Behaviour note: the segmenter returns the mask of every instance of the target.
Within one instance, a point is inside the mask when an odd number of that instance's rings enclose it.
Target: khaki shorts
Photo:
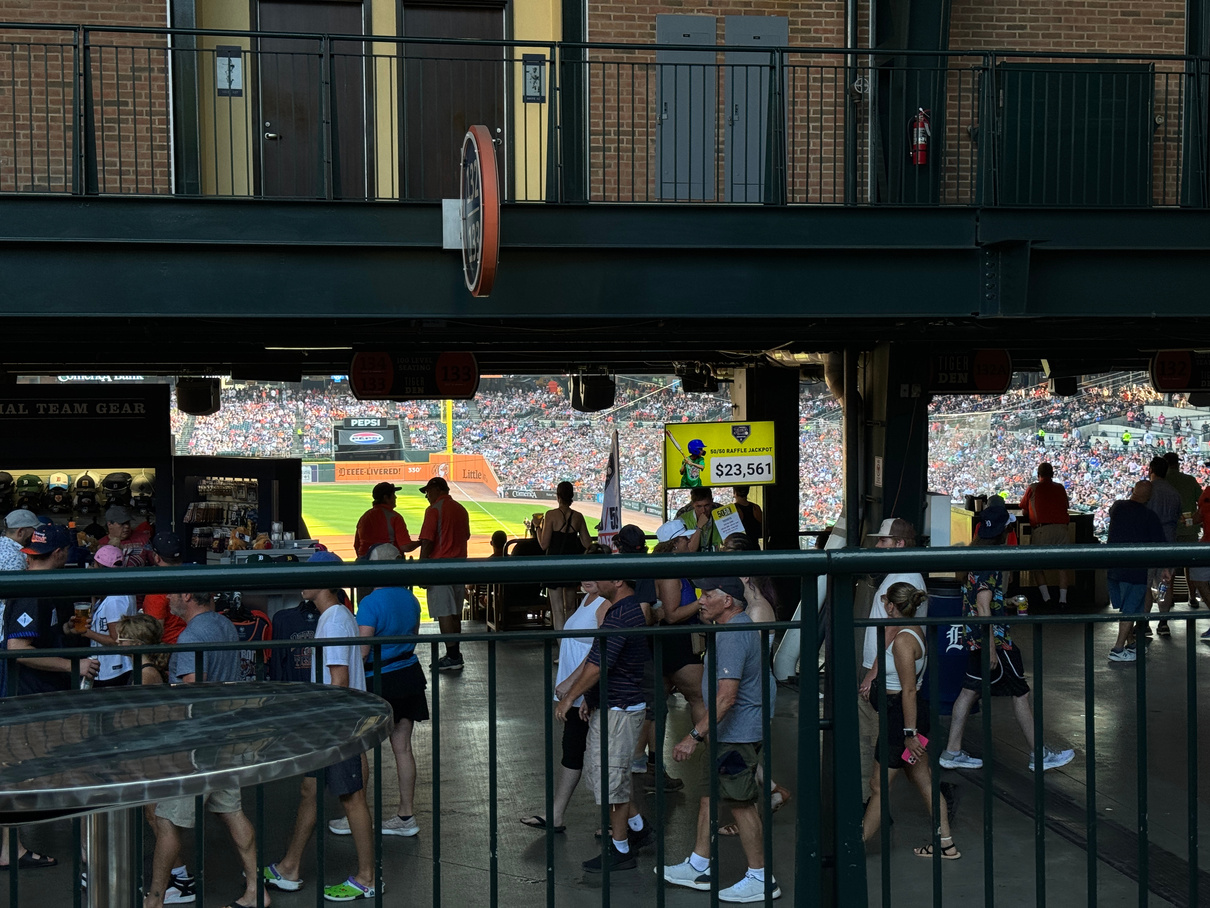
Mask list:
[[[592,790],[596,804],[601,804],[600,723],[602,714],[608,716],[608,791],[610,804],[627,803],[631,798],[631,763],[632,755],[643,725],[645,710],[632,711],[596,709],[590,717],[583,778]]]
[[[427,587],[427,598],[428,610],[432,618],[457,616],[461,614],[465,588],[461,583],[456,585]]]
[[[190,828],[196,823],[195,810],[195,797],[185,797],[162,801],[156,804],[155,815],[167,819],[175,826],[183,828]],[[210,813],[232,813],[242,810],[241,792],[239,788],[233,789],[218,789],[205,796],[205,806]]]
[[[760,743],[740,743],[720,742],[718,746],[718,755],[714,766],[718,777],[719,795],[722,800],[749,803],[755,802],[760,795],[760,787],[755,774],[761,747]],[[708,777],[703,780],[702,797],[709,797],[709,781]]]
[[[1065,545],[1069,544],[1069,533],[1068,524],[1047,524],[1031,529],[1030,544],[1052,546]]]

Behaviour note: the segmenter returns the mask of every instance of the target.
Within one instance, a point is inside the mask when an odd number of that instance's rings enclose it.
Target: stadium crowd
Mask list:
[[[936,397],[930,405],[929,485],[959,501],[965,494],[998,493],[1015,502],[1033,477],[1038,461],[1050,460],[1076,508],[1093,512],[1098,533],[1104,533],[1109,505],[1127,494],[1155,451],[1192,451],[1210,430],[1207,416],[1192,410],[1187,418],[1148,415],[1143,408],[1164,402],[1155,390],[1125,376],[1108,376],[1071,396],[1051,396],[1045,383],[1024,383],[1002,395]],[[618,428],[622,451],[622,497],[651,504],[661,501],[662,425],[667,422],[714,421],[730,418],[732,408],[726,393],[684,395],[677,387],[632,379],[620,380],[613,409],[590,415],[572,410],[564,383],[512,377],[489,381],[473,401],[455,402],[454,447],[456,452],[484,454],[504,488],[551,488],[564,479],[573,482],[584,499],[597,494],[612,429]],[[447,433],[439,402],[365,402],[354,399],[344,383],[331,383],[322,389],[263,386],[224,389],[221,412],[191,420],[173,409],[173,426],[181,453],[214,454],[235,451],[256,456],[298,456],[324,458],[332,455],[332,425],[347,417],[380,417],[405,421],[411,446],[419,450],[443,450]],[[839,404],[823,384],[805,385],[800,398],[800,493],[802,526],[819,527],[834,521],[842,504],[842,445]],[[1137,441],[1125,450],[1099,433],[1098,424],[1109,421],[1138,429]],[[1187,469],[1204,482],[1210,471],[1190,457]],[[1188,401],[1176,395],[1168,405],[1184,408]]]

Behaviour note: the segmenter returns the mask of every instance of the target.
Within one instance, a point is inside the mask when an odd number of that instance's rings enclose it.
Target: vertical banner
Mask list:
[[[612,434],[610,455],[606,470],[606,475],[602,505],[601,519],[598,529],[598,542],[607,548],[612,544],[612,540],[621,526],[620,467],[620,462],[617,429]]]

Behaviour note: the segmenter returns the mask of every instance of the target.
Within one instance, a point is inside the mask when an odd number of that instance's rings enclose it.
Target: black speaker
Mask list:
[[[182,412],[196,416],[212,415],[221,409],[221,384],[219,379],[178,379],[176,385],[177,408]]]
[[[604,410],[613,406],[615,394],[615,382],[611,377],[600,375],[578,375],[571,378],[571,404],[574,409],[581,412],[592,412]]]
[[[1049,390],[1052,395],[1061,396],[1075,396],[1078,392],[1078,382],[1076,376],[1057,376],[1051,378],[1049,382]]]
[[[679,376],[684,393],[713,393],[718,391],[719,387],[717,379],[710,372],[688,372],[683,375]]]
[[[1201,408],[1210,407],[1210,392],[1200,391],[1198,392],[1189,392],[1188,402],[1190,406]]]

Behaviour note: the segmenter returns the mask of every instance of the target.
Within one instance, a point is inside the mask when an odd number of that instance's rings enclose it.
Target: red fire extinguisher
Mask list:
[[[931,133],[929,112],[922,108],[918,108],[918,112],[911,120],[909,126],[910,135],[909,154],[912,163],[916,165],[926,165],[928,161],[928,146]]]

